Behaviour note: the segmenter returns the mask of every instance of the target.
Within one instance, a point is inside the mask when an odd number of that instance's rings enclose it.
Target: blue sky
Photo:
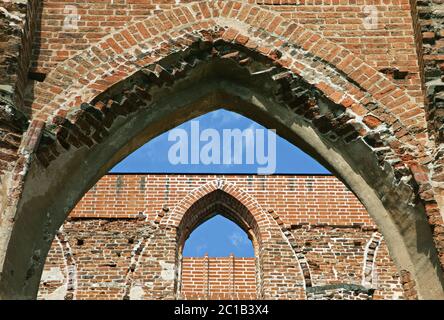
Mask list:
[[[245,157],[241,164],[211,164],[205,165],[200,163],[196,164],[171,164],[168,155],[171,148],[178,140],[168,141],[169,131],[148,142],[114,167],[110,172],[129,173],[140,172],[149,173],[248,173],[256,174],[259,167],[264,167],[261,163],[245,164]],[[236,256],[253,256],[252,245],[244,232],[234,223],[218,215],[207,221],[193,231],[185,245],[184,256],[202,256],[207,253],[211,256],[226,256],[233,252]],[[276,136],[276,168],[275,172],[279,174],[294,173],[323,174],[330,172],[312,158],[285,140]],[[266,129],[254,121],[235,113],[221,109],[209,113],[184,123],[176,128],[184,129],[191,138],[192,121],[198,121],[200,132],[206,129],[215,129],[222,138],[224,129]],[[191,161],[191,141],[188,145],[188,157]],[[199,143],[201,148],[208,142],[204,141]],[[268,154],[270,150],[266,146],[264,155]],[[265,139],[265,146],[269,140]]]
[[[168,140],[168,131],[150,141],[130,155],[111,170],[111,172],[153,172],[196,173],[257,173],[257,168],[260,164],[220,165],[180,164],[174,165],[169,163],[168,156],[168,152],[174,142]],[[285,140],[278,136],[276,140],[276,163],[277,161],[276,173],[329,173],[326,169],[312,158]],[[265,129],[264,127],[249,119],[238,114],[222,109],[200,116],[177,127],[183,129],[190,133],[191,121],[199,121],[200,130],[211,128],[216,130],[222,134],[222,129],[233,129],[237,128],[243,130],[248,128],[255,129]]]
[[[228,256],[232,253],[238,257],[254,257],[254,252],[252,243],[245,232],[236,224],[230,220],[220,215],[218,215],[208,220],[194,230],[186,242],[183,251],[183,256],[201,257],[208,253],[209,256],[216,257],[221,257]]]

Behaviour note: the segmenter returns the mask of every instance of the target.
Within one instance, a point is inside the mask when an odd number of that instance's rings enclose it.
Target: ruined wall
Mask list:
[[[295,21],[317,33],[295,44],[307,44],[307,57],[313,58],[315,68],[322,72],[333,66],[336,73],[322,73],[321,78],[336,83],[347,80],[337,91],[320,85],[322,91],[336,103],[339,96],[351,93],[361,104],[346,105],[350,100],[341,101],[354,117],[347,122],[346,129],[352,131],[351,139],[358,137],[372,147],[371,156],[375,155],[381,161],[380,166],[393,167],[396,178],[390,185],[411,187],[416,198],[415,203],[424,208],[433,233],[434,247],[427,245],[431,253],[437,249],[439,262],[444,265],[444,230],[442,221],[444,202],[444,159],[442,103],[442,56],[442,0],[375,0],[369,8],[363,0],[351,0],[322,2],[315,0],[293,1],[267,0],[217,3],[223,10],[247,21],[246,26],[265,16],[257,7],[249,7],[249,12],[238,12],[232,6],[239,8],[247,2],[271,9],[287,19],[278,23],[272,20],[267,28],[277,28],[288,36],[295,30],[289,21]],[[108,133],[109,117],[105,125],[90,117],[104,118],[109,109],[101,109],[101,100],[94,107],[90,96],[77,93],[90,85],[95,96],[104,92],[113,81],[122,80],[123,75],[118,73],[108,78],[108,72],[117,71],[109,66],[103,67],[107,74],[95,73],[101,67],[100,58],[109,59],[109,55],[101,55],[105,51],[127,58],[138,45],[144,46],[143,39],[155,42],[149,33],[172,29],[209,14],[219,17],[218,8],[202,4],[186,7],[196,14],[190,21],[165,10],[176,5],[188,5],[194,1],[156,0],[123,0],[116,4],[112,1],[71,1],[43,0],[42,15],[37,5],[41,1],[3,0],[1,4],[0,70],[2,94],[0,121],[0,170],[2,186],[2,230],[14,230],[16,204],[21,201],[25,177],[32,162],[37,171],[49,176],[54,172],[44,169],[67,149],[84,150],[91,147]],[[310,226],[318,225],[319,218],[304,214],[303,221],[290,217],[281,218],[276,214],[286,238],[295,241],[307,220]],[[322,53],[320,42],[340,52],[332,43],[344,46],[366,62],[358,69],[343,57]],[[283,63],[274,53],[285,49],[287,42],[264,39],[266,54]],[[92,123],[78,122],[67,116],[67,105],[78,107]],[[5,232],[0,249],[1,256],[8,250],[15,251],[14,239],[9,244],[9,234]],[[378,21],[375,28],[367,28],[363,22],[368,21],[368,10],[376,9]],[[163,46],[158,51],[183,49],[170,45],[173,35],[165,31]],[[86,49],[92,44],[101,44],[98,56],[90,60],[92,51]],[[345,218],[336,210],[327,221],[332,224]],[[163,286],[174,287],[171,283],[157,283],[153,279],[152,284],[161,293]],[[230,41],[235,41],[233,31],[228,27],[223,35]],[[364,225],[361,232],[369,232],[364,218],[358,215],[357,220]],[[428,88],[427,97],[431,103],[423,107],[424,87]],[[415,281],[407,275],[401,281],[409,287]],[[158,18],[153,27],[147,16],[154,12]],[[320,117],[315,126],[323,130],[325,118]],[[33,50],[31,74],[28,69],[31,46]],[[162,271],[168,275],[171,271],[171,260]],[[389,108],[393,113],[380,112],[378,105]],[[116,209],[113,214],[120,219],[127,216]],[[344,129],[341,124],[334,123],[334,131]],[[38,150],[40,162],[36,164],[34,153]],[[28,119],[39,119],[28,128]],[[103,40],[104,35],[114,46],[108,46]],[[70,26],[76,21],[75,28],[66,28],[67,18]],[[130,111],[119,107],[122,116]],[[147,208],[138,204],[127,207],[131,208]],[[392,115],[400,116],[402,122],[395,121]],[[130,22],[147,21],[129,27]],[[248,44],[255,37],[247,33]],[[378,183],[370,183],[379,192]],[[43,108],[47,108],[48,113],[38,113]],[[38,84],[48,73],[47,81]],[[141,291],[137,287],[133,291],[139,295]],[[349,124],[359,122],[355,129]],[[59,145],[51,144],[57,137]],[[88,136],[94,131],[93,142]],[[384,73],[391,81],[380,77]],[[386,150],[395,150],[395,158],[391,153]],[[424,125],[427,117],[429,130]],[[420,25],[416,19],[419,11]],[[421,49],[426,54],[422,60]],[[378,89],[379,80],[384,85]],[[13,288],[9,283],[3,288]],[[26,261],[33,261],[30,254]],[[421,83],[421,75],[427,83]],[[344,153],[355,154],[348,149]],[[25,225],[37,225],[26,221]],[[63,141],[68,136],[69,144]],[[331,129],[327,120],[327,130]],[[414,248],[413,252],[423,252]],[[79,217],[88,218],[88,214]]]
[[[32,51],[34,44],[34,36],[39,18],[41,8],[40,6],[41,2],[36,0],[4,0],[0,2],[0,27],[2,31],[0,34],[0,75],[2,76],[0,80],[0,96],[2,103],[18,109],[16,112],[23,113],[23,107],[28,81],[28,70],[30,66]]]
[[[428,209],[428,216],[434,235],[436,245],[439,250],[440,261],[444,261],[444,253],[443,249],[444,239],[443,215],[444,201],[444,96],[444,4],[442,0],[417,0],[417,8],[422,36],[419,38],[418,45],[422,46],[424,76],[426,91],[426,115],[429,131],[429,137],[432,147],[429,153],[431,161],[429,162],[428,169],[431,177],[430,188],[434,191],[436,201],[431,199],[432,192],[425,192],[426,196]]]
[[[40,11],[40,1],[34,0],[4,0],[0,2],[0,37],[0,137],[2,141],[0,144],[0,176],[5,172],[10,172],[18,158],[17,153],[21,142],[22,134],[26,129],[31,115],[25,111],[24,104],[28,83],[28,73],[31,61],[32,49],[34,45],[34,35],[37,28],[37,22]]]
[[[424,69],[427,92],[427,96],[429,101],[428,116],[429,122],[431,126],[437,134],[437,139],[444,142],[444,106],[444,82],[443,82],[444,68],[444,2],[440,0],[417,0],[422,36],[422,42],[419,43],[422,47],[424,55]]]
[[[54,241],[46,263],[40,286],[39,299],[61,298],[66,299],[153,299],[196,298],[241,299],[260,298],[268,281],[261,281],[260,267],[278,270],[276,263],[264,262],[257,258],[258,244],[254,242],[256,258],[242,259],[232,257],[222,258],[177,258],[176,248],[179,241],[172,225],[164,222],[166,217],[171,217],[180,203],[215,180],[224,181],[226,185],[232,184],[250,196],[282,230],[282,234],[295,253],[290,264],[301,266],[305,281],[306,291],[303,299],[404,299],[400,276],[389,255],[387,247],[381,234],[358,200],[342,183],[332,176],[305,176],[283,175],[269,176],[241,175],[111,174],[105,176],[86,194],[73,211]]]
[[[70,215],[73,218],[135,218],[141,213],[147,215],[148,220],[155,220],[157,214],[165,208],[171,209],[193,190],[209,181],[220,179],[232,183],[251,194],[266,209],[274,209],[287,225],[303,223],[326,223],[334,225],[355,224],[375,227],[374,223],[368,215],[365,209],[347,188],[335,178],[330,176],[290,175],[261,175],[216,175],[158,174],[107,174],[85,194]],[[269,196],[270,191],[274,196]]]

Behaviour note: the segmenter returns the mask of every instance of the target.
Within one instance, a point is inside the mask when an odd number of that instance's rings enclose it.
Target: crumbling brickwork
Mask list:
[[[444,43],[444,3],[439,0],[422,0],[418,2],[418,8],[421,26],[422,38],[422,44],[424,56],[424,71],[427,90],[427,97],[429,101],[428,108],[428,117],[430,125],[436,134],[436,139],[443,141],[444,128],[442,127],[444,123],[443,119],[444,115],[443,106],[443,82],[442,78],[444,73],[444,51],[443,47]]]
[[[3,0],[0,4],[0,70],[2,97],[0,120],[0,173],[2,196],[0,203],[0,298],[35,298],[46,255],[57,231],[85,192],[118,162],[137,148],[159,134],[199,115],[221,108],[240,113],[272,129],[320,161],[352,190],[374,219],[388,246],[398,248],[391,253],[398,269],[407,271],[411,280],[404,282],[414,287],[411,297],[444,299],[444,191],[441,88],[442,4],[440,0],[375,0],[370,4],[365,1],[351,0],[321,2],[317,0],[291,1],[209,0],[87,1],[69,3],[52,0]],[[285,225],[284,217],[268,212],[288,241],[281,249],[290,254],[300,234]],[[304,293],[285,258],[281,269],[295,280],[294,297]],[[298,259],[304,283],[310,283],[306,256]],[[152,286],[169,287],[175,284],[158,280]],[[271,295],[280,295],[277,284]],[[162,230],[162,236],[168,238],[170,231]],[[380,242],[374,237],[371,247]]]
[[[28,83],[28,73],[31,62],[32,49],[34,41],[34,35],[37,28],[37,20],[40,8],[40,1],[12,0],[5,0],[0,3],[0,81],[0,135],[2,139],[0,146],[0,175],[12,171],[18,158],[18,151],[23,132],[28,128],[29,115],[25,110],[25,99]]]
[[[421,82],[415,40],[411,35],[414,16],[412,18],[408,1],[375,2],[378,22],[387,28],[374,30],[366,29],[361,20],[367,15],[363,5],[341,2],[326,5],[315,1],[288,1],[284,4],[279,1],[244,1],[260,5],[265,8],[275,10],[288,19],[318,32],[328,39],[340,44],[363,58],[371,65],[395,79],[399,84],[408,88],[419,103],[423,103],[423,96],[420,86]],[[140,21],[151,14],[161,14],[165,10],[175,8],[190,1],[161,0],[141,1],[124,0],[117,3],[88,1],[76,5],[76,14],[80,17],[77,29],[67,29],[62,27],[70,9],[66,3],[55,0],[43,0],[42,24],[39,31],[38,45],[38,54],[34,55],[32,69],[46,74],[61,62],[73,56],[104,37],[129,24]]]
[[[236,175],[112,174],[104,177],[85,195],[70,215],[53,242],[41,280],[39,297],[43,299],[61,298],[72,299],[240,299],[282,298],[311,299],[404,299],[404,293],[399,272],[394,265],[382,236],[371,218],[358,200],[342,183],[332,176],[312,176],[280,175],[272,176]],[[237,222],[252,239],[256,258],[182,257],[181,251],[185,241],[194,228],[214,214],[222,214]],[[274,242],[285,243],[278,251],[278,256],[285,256],[288,249],[292,272],[279,268],[286,264],[277,256],[267,259],[265,250],[274,246]],[[292,291],[301,287],[291,282],[299,283],[303,289],[301,295],[294,295]],[[280,289],[273,294],[274,282],[279,283]],[[265,224],[259,221],[245,221],[249,219],[268,220]],[[266,239],[264,234],[271,234],[272,238]],[[250,202],[248,209],[241,204]],[[251,217],[244,210],[252,211]]]
[[[0,37],[0,73],[2,76],[0,83],[0,96],[2,109],[7,106],[13,109],[18,109],[11,113],[16,115],[24,112],[24,103],[26,91],[26,87],[28,83],[28,71],[30,66],[34,38],[37,28],[37,20],[39,17],[41,8],[40,1],[14,0],[5,0],[0,3],[0,26],[2,30]]]
[[[443,248],[444,238],[443,210],[444,206],[444,97],[444,28],[444,2],[440,0],[417,0],[417,7],[420,29],[422,36],[418,38],[418,45],[422,45],[423,58],[422,60],[426,91],[426,118],[428,122],[430,140],[434,142],[433,146],[429,152],[431,160],[428,166],[428,172],[431,177],[428,186],[423,188],[424,197],[428,207],[428,218],[434,234],[435,242],[439,251],[441,262],[444,258],[444,252]],[[415,298],[415,293],[411,295]]]

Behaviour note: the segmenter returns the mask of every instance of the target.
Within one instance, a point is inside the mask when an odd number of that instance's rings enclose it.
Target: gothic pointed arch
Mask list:
[[[268,211],[262,208],[256,200],[245,191],[239,188],[234,183],[229,183],[222,179],[217,179],[206,183],[192,191],[161,219],[160,225],[164,224],[177,229],[177,254],[176,263],[180,264],[184,244],[189,235],[196,227],[216,214],[220,214],[238,224],[248,235],[253,244],[257,261],[257,288],[258,298],[272,299],[278,297],[286,297],[290,299],[302,299],[306,297],[306,287],[311,285],[310,271],[305,257],[299,248],[292,246],[282,228]],[[273,276],[276,272],[280,274],[279,281]],[[294,266],[292,261],[297,261],[298,266]]]

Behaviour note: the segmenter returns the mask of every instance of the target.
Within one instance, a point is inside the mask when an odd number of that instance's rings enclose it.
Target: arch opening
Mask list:
[[[263,261],[261,253],[263,245],[260,240],[259,227],[253,215],[237,200],[223,191],[216,190],[199,199],[185,212],[177,229],[177,256],[176,261],[178,265],[177,296],[182,299],[257,299],[263,297],[262,267]],[[232,232],[231,236],[236,235],[236,241],[242,240],[242,232],[245,237],[244,250],[251,246],[251,256],[229,254],[224,256],[207,254],[199,258],[193,255],[184,255],[184,250],[190,236],[202,226],[211,222],[211,220],[218,220],[218,229],[227,220],[226,224],[235,224],[235,229],[231,226],[228,230]],[[203,282],[195,281],[194,278],[203,278]],[[230,240],[225,233],[225,240]],[[230,247],[238,246],[237,242]],[[208,244],[209,238],[204,241]]]
[[[248,238],[247,234],[233,222],[220,215],[215,215],[193,231],[185,244],[180,266],[180,292],[178,296],[182,299],[203,299],[220,300],[227,299],[256,300],[258,291],[257,280],[257,263],[252,242]],[[223,232],[216,235],[211,235],[211,231],[216,231],[211,227],[217,224],[217,228],[222,228]],[[205,240],[201,240],[198,246],[199,235],[206,236]],[[206,250],[204,256],[202,250]]]
[[[185,241],[182,254],[183,257],[201,257],[206,255],[212,257],[225,257],[232,255],[239,257],[254,257],[254,250],[251,238],[238,224],[222,214],[215,212],[215,213],[193,229],[189,236]]]

